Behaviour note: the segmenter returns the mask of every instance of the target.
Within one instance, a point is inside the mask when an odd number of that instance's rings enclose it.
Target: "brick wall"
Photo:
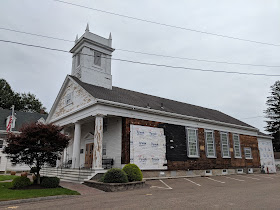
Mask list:
[[[130,124],[137,125],[147,126],[152,127],[159,127],[157,126],[161,123],[150,121],[137,119],[131,118],[124,118],[123,116],[122,121],[122,153],[121,162],[122,164],[126,164],[130,162]]]
[[[231,158],[222,158],[221,154],[220,139],[220,132],[215,130],[214,135],[216,147],[216,158],[206,158],[204,128],[198,128],[198,137],[200,154],[200,158],[190,158],[187,156],[186,135],[184,126],[166,124],[158,122],[149,121],[129,118],[122,118],[122,164],[127,164],[130,160],[130,124],[154,127],[159,127],[164,128],[166,139],[166,154],[168,170],[187,170],[222,169],[238,168],[251,167],[256,167],[256,168],[260,166],[260,161],[258,147],[257,137],[245,135],[240,135],[240,139],[242,158],[234,158],[233,141],[233,134],[229,132],[230,150]],[[253,159],[245,159],[244,151],[244,147],[250,147],[252,151],[252,155]],[[170,149],[172,145],[175,149]],[[174,142],[170,143],[171,138]]]
[[[230,148],[230,152],[231,158],[222,158],[221,154],[220,139],[220,132],[215,129],[214,133],[216,148],[216,158],[206,158],[206,151],[205,144],[204,129],[199,127],[198,132],[198,136],[200,152],[200,158],[189,158],[185,161],[176,161],[168,160],[168,170],[186,170],[188,169],[193,170],[216,169],[244,168],[249,167],[258,168],[260,165],[260,160],[258,146],[257,137],[245,135],[240,135],[240,139],[242,158],[234,158],[233,141],[233,134],[229,133]],[[253,159],[245,159],[244,147],[250,147],[252,151],[252,155]]]

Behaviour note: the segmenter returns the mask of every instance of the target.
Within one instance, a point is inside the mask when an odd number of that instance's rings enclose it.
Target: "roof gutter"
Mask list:
[[[216,125],[220,125],[225,126],[225,125],[229,127],[241,129],[246,130],[253,131],[257,132],[258,130],[257,128],[253,128],[245,126],[238,125],[212,120],[201,118],[200,118],[189,116],[178,114],[162,111],[152,109],[148,108],[139,107],[137,106],[131,105],[115,102],[110,101],[102,99],[96,99],[97,101],[97,103],[117,107],[134,110],[140,111],[142,112],[155,114],[163,116],[171,117],[199,122],[207,123]]]

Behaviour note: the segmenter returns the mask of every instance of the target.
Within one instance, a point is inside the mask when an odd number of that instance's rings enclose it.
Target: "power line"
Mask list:
[[[249,73],[243,72],[227,71],[208,69],[192,68],[190,67],[174,66],[162,64],[150,63],[136,61],[123,59],[115,58],[108,58],[103,56],[103,58],[108,59],[125,62],[137,64],[153,66],[170,68],[177,69],[181,69],[195,71],[208,72],[223,73],[234,74],[247,75],[260,76],[264,76],[279,77],[280,75],[275,75],[259,73]],[[65,50],[55,48],[51,48],[37,45],[28,44],[20,42],[16,42],[7,40],[0,40],[0,42],[11,43],[26,46],[40,48],[48,50],[57,51],[67,53],[71,53]],[[85,55],[94,57],[94,55],[80,53],[81,55]]]
[[[69,42],[75,42],[70,40],[54,37],[50,36],[49,36],[38,34],[27,32],[17,30],[1,27],[0,28],[2,30],[4,30],[13,32],[25,34],[30,35],[41,37],[46,38],[57,40]]]
[[[189,60],[201,62],[217,63],[221,64],[238,65],[247,66],[264,67],[279,68],[280,66],[274,65],[257,64],[241,63],[232,62],[222,61],[210,60],[200,59],[184,57],[171,56],[167,55],[158,54],[143,52],[128,50],[124,49],[120,49],[116,48],[116,50],[121,51],[129,52],[138,54],[142,54],[156,56],[161,57],[172,58],[176,59]]]
[[[252,119],[257,118],[266,117],[262,115],[263,116],[256,116],[252,117],[242,118],[239,120]]]
[[[167,55],[152,53],[137,51],[130,50],[118,48],[117,48],[114,50],[120,51],[138,54],[148,55],[153,56],[169,58],[173,59],[190,60],[200,62],[216,63],[221,64],[236,65],[247,66],[264,67],[275,68],[279,68],[280,66],[274,65],[257,64],[243,63],[231,62],[223,61],[209,60],[193,58],[184,57],[180,57]],[[0,30],[4,30],[13,32],[25,34],[35,36],[52,39],[61,41],[72,42],[74,43],[74,41],[69,40],[55,37],[51,36],[41,35],[43,34],[38,34],[12,29],[1,27],[0,26]]]
[[[204,34],[221,37],[231,39],[247,42],[255,43],[258,44],[274,46],[279,47],[280,45],[280,44],[269,43],[265,42],[261,42],[259,41],[246,39],[237,37],[220,34],[204,31],[199,30],[195,29],[187,28],[179,26],[162,23],[145,19],[134,17],[126,15],[108,11],[103,10],[89,7],[83,5],[67,2],[60,0],[52,0],[54,1],[78,7],[95,11],[112,15],[126,18],[143,22],[159,25],[177,29],[189,31],[199,33]]]

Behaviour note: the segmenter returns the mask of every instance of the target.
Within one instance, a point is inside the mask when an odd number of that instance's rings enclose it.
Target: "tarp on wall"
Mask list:
[[[134,125],[130,125],[130,163],[136,164],[142,170],[161,169],[165,169],[168,167],[163,166],[166,162],[166,140],[163,128],[157,128],[145,126]]]
[[[272,141],[270,140],[262,139],[258,139],[258,145],[260,154],[260,158],[261,166],[264,166],[264,169],[267,174],[267,168],[269,172],[270,173],[274,173],[276,172],[276,168],[275,163],[273,149]]]

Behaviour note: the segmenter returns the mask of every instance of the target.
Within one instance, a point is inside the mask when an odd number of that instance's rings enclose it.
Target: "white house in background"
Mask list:
[[[65,150],[57,167],[67,167],[69,171],[77,174],[74,169],[91,169],[91,173],[88,178],[111,167],[121,168],[125,163],[135,163],[143,170],[144,176],[166,176],[209,173],[222,174],[240,172],[251,172],[260,170],[260,160],[258,146],[258,141],[270,141],[268,136],[258,136],[258,129],[216,110],[201,107],[120,88],[112,86],[111,63],[111,58],[113,50],[111,33],[108,39],[99,36],[90,32],[88,25],[82,37],[76,39],[74,47],[69,51],[73,54],[72,61],[72,72],[66,78],[51,109],[46,122],[64,126],[64,133],[69,135],[72,139],[69,146]],[[45,174],[52,173],[57,175],[62,170],[44,169]]]
[[[10,171],[23,171],[30,170],[30,168],[26,165],[17,165],[13,166],[9,160],[8,158],[7,160],[6,154],[2,153],[3,149],[6,144],[5,140],[7,136],[7,133],[6,128],[11,115],[11,110],[5,109],[1,109],[0,107],[0,174],[1,172]],[[20,129],[24,124],[28,124],[34,122],[38,122],[45,123],[46,117],[47,119],[47,114],[31,113],[26,112],[16,111],[13,119],[12,126],[12,133],[19,134]]]

